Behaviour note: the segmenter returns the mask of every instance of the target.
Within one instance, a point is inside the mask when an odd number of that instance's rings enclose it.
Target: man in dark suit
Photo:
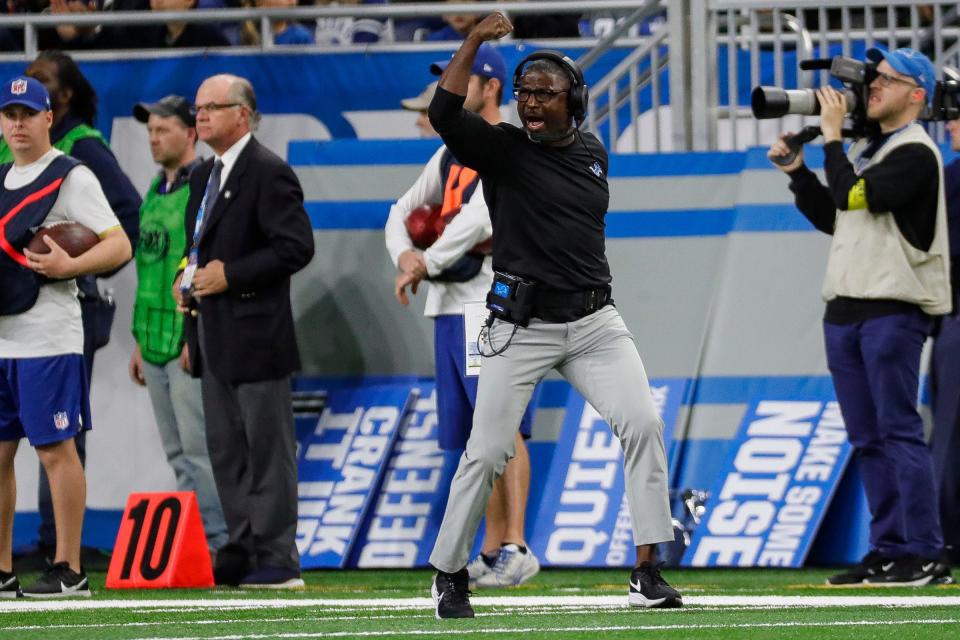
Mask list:
[[[289,295],[290,276],[310,262],[314,250],[312,228],[304,208],[301,186],[290,167],[251,136],[258,117],[255,96],[249,81],[235,76],[219,75],[204,80],[195,96],[197,134],[216,154],[191,174],[191,193],[186,216],[188,247],[183,270],[173,288],[182,309],[190,312],[185,327],[193,373],[201,377],[209,454],[229,533],[229,543],[218,551],[214,571],[217,584],[285,588],[302,586],[295,536],[297,523],[297,491],[296,444],[290,396],[290,374],[300,367]]]

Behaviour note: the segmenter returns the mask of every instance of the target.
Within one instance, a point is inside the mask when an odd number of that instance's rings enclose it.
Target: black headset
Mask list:
[[[568,93],[567,106],[578,127],[586,117],[589,97],[588,88],[584,80],[583,72],[577,63],[561,52],[554,50],[539,50],[529,55],[520,62],[515,70],[513,78],[513,88],[515,92],[520,88],[520,81],[527,64],[536,60],[544,59],[553,61],[563,68],[569,77],[571,84]]]

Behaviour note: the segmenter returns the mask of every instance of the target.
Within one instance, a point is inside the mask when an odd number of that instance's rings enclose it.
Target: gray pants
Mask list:
[[[623,449],[626,491],[636,546],[673,540],[669,502],[667,468],[662,435],[663,423],[654,407],[648,380],[632,336],[614,306],[610,305],[578,321],[567,323],[547,323],[534,319],[527,328],[519,328],[503,355],[485,359],[481,370],[472,432],[452,483],[444,517],[430,560],[435,569],[452,573],[464,568],[494,483],[514,453],[514,436],[535,385],[554,368],[570,382],[611,426]],[[490,338],[494,348],[504,345],[514,325],[497,321],[491,329]]]
[[[232,385],[205,371],[202,377],[202,396],[206,421],[208,450],[229,534],[228,546],[232,554],[241,554],[251,570],[273,567],[299,571],[299,556],[295,541],[298,516],[296,445],[289,378]]]
[[[178,491],[191,491],[195,493],[209,547],[216,550],[227,542],[227,529],[215,483],[207,448],[206,431],[202,406],[201,381],[192,377],[180,367],[179,358],[175,358],[164,365],[160,365],[144,362],[143,373],[151,401],[165,455],[175,475]]]

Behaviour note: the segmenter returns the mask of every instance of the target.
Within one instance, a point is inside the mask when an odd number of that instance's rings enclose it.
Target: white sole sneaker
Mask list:
[[[243,584],[239,585],[240,588],[259,589],[271,589],[275,590],[296,589],[305,587],[305,581],[301,578],[292,578],[280,583],[260,584]]]
[[[90,598],[92,594],[89,589],[82,589],[78,590],[70,590],[58,593],[41,594],[35,593],[24,593],[24,598],[39,599],[76,598],[74,597]]]

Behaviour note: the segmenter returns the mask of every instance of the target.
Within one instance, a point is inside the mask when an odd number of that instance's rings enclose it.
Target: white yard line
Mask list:
[[[921,619],[896,621],[866,620],[839,622],[792,622],[770,623],[708,624],[629,625],[609,626],[534,628],[506,628],[474,629],[464,628],[444,630],[375,631],[315,632],[300,632],[265,634],[236,634],[205,637],[204,640],[263,640],[269,638],[293,639],[304,638],[372,637],[439,636],[462,635],[487,635],[506,634],[511,637],[524,633],[588,633],[620,631],[638,632],[643,631],[696,630],[719,629],[769,629],[822,627],[859,627],[917,625],[935,625],[960,623],[958,619],[928,620]],[[195,636],[182,638],[160,637],[150,637],[138,638],[133,640],[197,640]]]
[[[395,610],[430,609],[434,606],[430,598],[278,598],[251,599],[226,598],[184,599],[158,599],[154,600],[128,599],[121,600],[77,599],[38,601],[21,599],[0,601],[0,613],[20,613],[28,611],[60,611],[110,609],[169,610],[232,610],[253,609],[308,608],[374,610],[391,609]],[[960,605],[960,596],[951,595],[883,596],[691,596],[684,597],[684,605],[690,607],[843,607],[866,606],[922,607]],[[626,607],[626,594],[620,595],[589,596],[475,596],[470,599],[474,605],[513,608],[558,607]]]

